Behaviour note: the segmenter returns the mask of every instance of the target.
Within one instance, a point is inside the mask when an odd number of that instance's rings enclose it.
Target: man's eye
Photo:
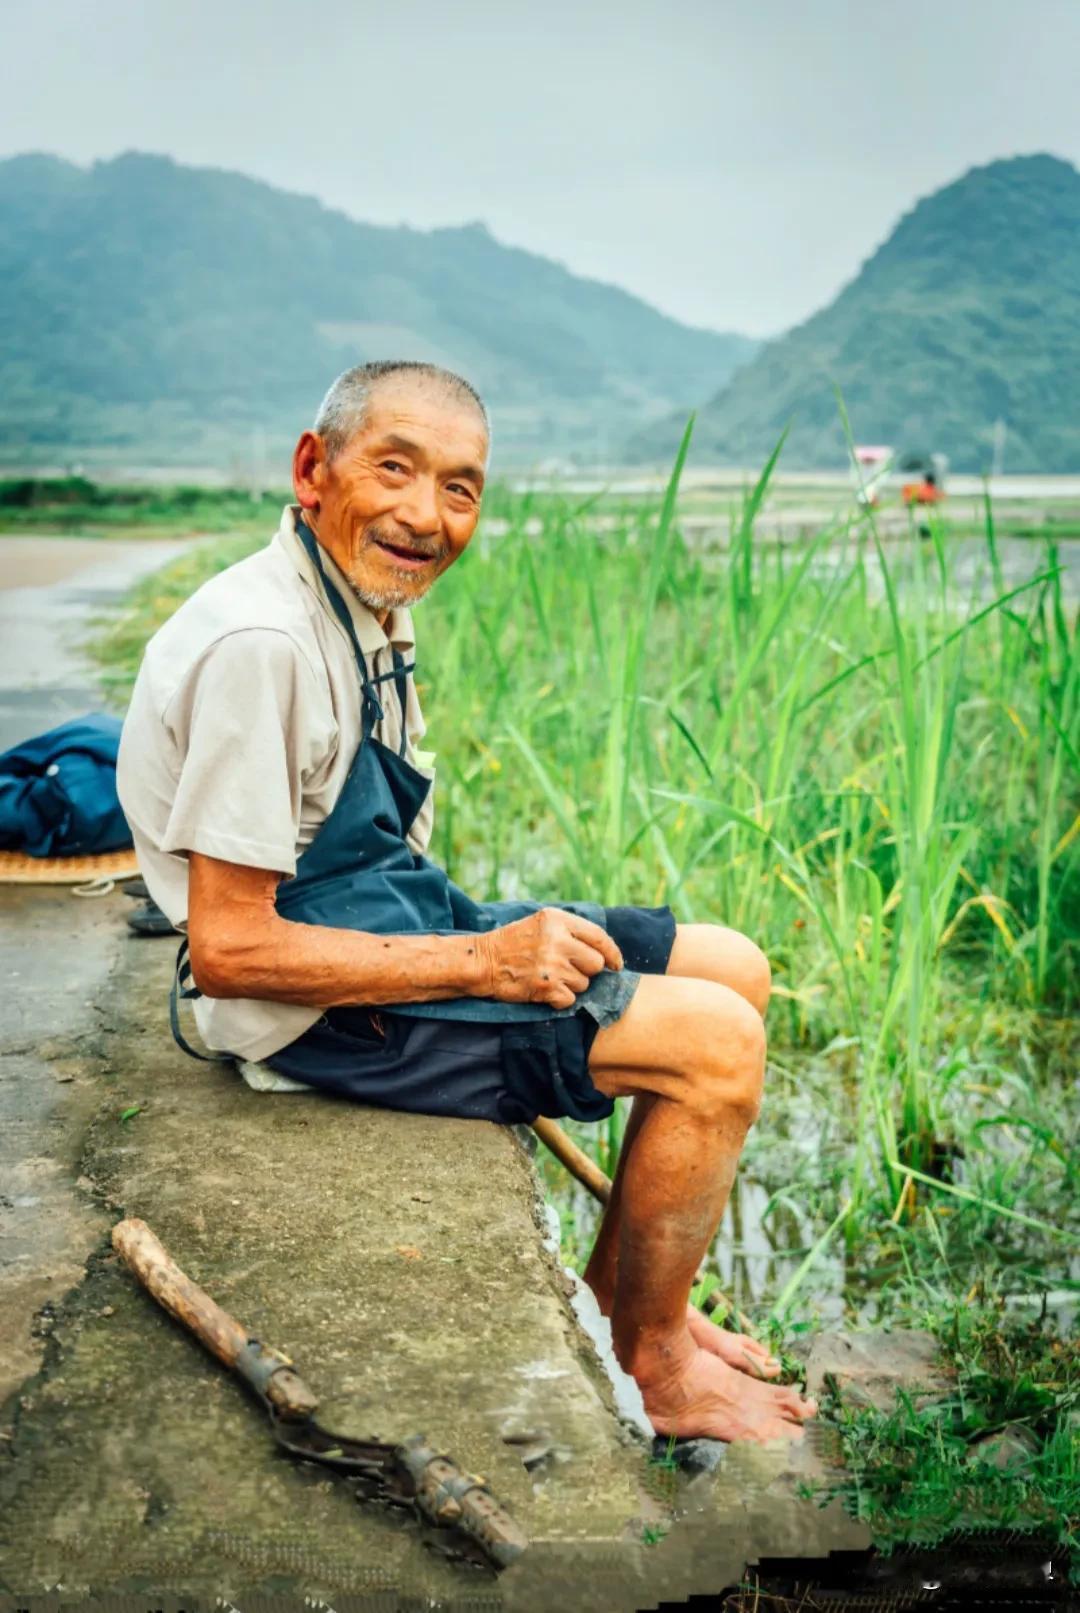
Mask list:
[[[392,460],[386,460],[382,462],[382,467],[397,472],[404,472],[406,467],[399,462]]]
[[[449,491],[461,494],[471,499],[474,497],[472,490],[463,484],[456,483],[452,484],[447,484]]]

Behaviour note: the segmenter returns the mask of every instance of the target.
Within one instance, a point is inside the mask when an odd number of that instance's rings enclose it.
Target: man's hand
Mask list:
[[[615,942],[602,927],[574,913],[555,908],[541,908],[537,913],[476,936],[481,963],[481,982],[472,994],[509,1002],[540,1002],[558,1009],[572,1007],[577,995],[586,989],[592,977],[605,968],[621,970],[624,960]]]
[[[273,905],[281,874],[232,864],[194,852],[190,853],[188,933],[194,981],[206,995],[217,998],[249,997],[315,1007],[436,1001],[463,995],[568,1008],[602,968],[621,969],[624,961],[616,944],[603,928],[571,912],[549,907],[492,931],[386,936],[286,920]]]

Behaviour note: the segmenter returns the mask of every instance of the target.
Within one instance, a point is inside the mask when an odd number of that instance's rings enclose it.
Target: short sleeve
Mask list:
[[[180,774],[160,849],[172,853],[194,852],[246,866],[294,875],[304,776],[325,757],[332,729],[316,678],[301,650],[287,634],[262,628],[241,630],[219,639],[193,664],[164,709],[162,720],[174,746]]]

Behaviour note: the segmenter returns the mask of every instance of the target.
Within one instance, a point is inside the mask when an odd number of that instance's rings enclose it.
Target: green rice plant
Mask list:
[[[769,1038],[775,1059],[804,1071],[838,1046],[821,1099],[833,1115],[835,1149],[816,1175],[770,1155],[769,1196],[808,1192],[807,1229],[775,1263],[777,1296],[850,1198],[851,1210],[788,1301],[809,1295],[842,1241],[848,1266],[941,1258],[910,1241],[927,1201],[952,1212],[935,1220],[958,1271],[978,1257],[996,1217],[1022,1238],[1029,1269],[1042,1233],[985,1205],[1043,1222],[1065,1164],[1051,1147],[1024,1163],[1049,1078],[1038,1067],[1066,1068],[1067,1022],[1077,996],[1077,626],[1053,545],[1032,546],[1034,578],[1008,575],[990,502],[984,504],[983,572],[970,593],[957,585],[952,517],[934,515],[928,542],[881,532],[872,512],[851,507],[790,546],[762,542],[758,525],[775,492],[779,447],[732,513],[729,543],[691,541],[682,522],[687,432],[665,496],[656,502],[496,492],[470,549],[417,608],[417,683],[437,764],[434,854],[476,896],[671,904],[679,921],[729,924],[762,944],[774,968]],[[250,536],[207,544],[142,588],[99,646],[121,700],[148,632],[204,577],[255,545]],[[976,1131],[991,1099],[961,1094],[993,1029],[998,1120]],[[622,1130],[618,1114],[601,1134],[583,1127],[578,1139],[611,1170]],[[1009,1078],[1031,1059],[1030,1091],[1010,1097]],[[750,1149],[768,1141],[768,1107]]]
[[[1046,995],[1053,922],[1060,906],[1066,916],[1066,934],[1077,914],[1066,907],[1066,892],[1074,893],[1080,809],[1060,835],[1062,791],[1075,808],[1080,767],[1077,713],[1080,672],[1076,614],[1069,623],[1062,595],[1060,570],[1056,568],[1050,580],[1049,597],[1042,600],[1043,632],[1040,642],[1036,793],[1043,806],[1037,828],[1037,892],[1035,990],[1039,1001]],[[1059,862],[1063,868],[1055,891],[1051,887],[1051,876]],[[1050,557],[1056,560],[1056,548],[1050,544]],[[1075,941],[1076,928],[1070,928]]]

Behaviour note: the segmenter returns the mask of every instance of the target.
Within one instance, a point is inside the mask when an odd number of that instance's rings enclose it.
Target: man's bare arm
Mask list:
[[[189,902],[188,933],[192,971],[199,990],[215,998],[255,998],[318,1007],[436,1001],[461,996],[490,996],[501,1000],[545,1002],[556,1008],[569,1007],[599,969],[623,966],[618,947],[599,925],[551,907],[486,934],[384,936],[285,920],[275,909],[275,892],[282,875],[226,862],[194,852],[189,855]]]

